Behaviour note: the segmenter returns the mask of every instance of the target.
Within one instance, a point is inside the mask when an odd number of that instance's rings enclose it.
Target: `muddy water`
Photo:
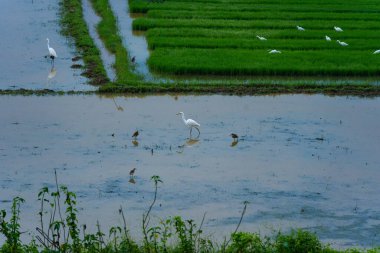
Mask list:
[[[361,246],[368,247],[379,243],[380,216],[379,183],[380,98],[366,99],[300,95],[271,97],[197,96],[104,97],[77,96],[14,97],[2,96],[0,100],[0,190],[0,209],[9,209],[12,196],[23,196],[27,201],[22,207],[23,230],[33,231],[38,224],[39,203],[36,201],[38,190],[44,186],[54,186],[54,168],[59,173],[59,181],[77,193],[80,223],[94,229],[97,218],[107,232],[110,225],[122,224],[117,210],[121,204],[125,210],[129,227],[136,238],[140,238],[141,215],[148,207],[153,197],[152,175],[159,175],[164,182],[159,188],[158,199],[152,213],[155,218],[177,215],[200,222],[206,211],[205,232],[217,239],[233,231],[238,221],[245,200],[250,202],[240,230],[259,232],[265,234],[280,229],[284,231],[292,227],[300,227],[314,231],[325,241],[336,247]],[[198,140],[188,140],[189,132],[176,114],[179,110],[201,123],[201,134]],[[129,171],[136,167],[135,184],[130,182]],[[239,142],[233,144],[230,132],[240,134]],[[136,130],[141,131],[136,143],[131,135]]]
[[[70,67],[74,63],[71,59],[75,56],[74,49],[68,40],[60,34],[59,27],[58,10],[59,12],[58,0],[14,0],[10,1],[2,1],[0,11],[0,31],[1,38],[0,45],[0,89],[16,89],[20,88],[33,89],[42,89],[46,88],[56,90],[90,90],[95,88],[85,84],[87,80],[80,75],[80,70],[75,70]],[[48,53],[46,37],[50,39],[50,46],[55,49],[58,55],[53,69],[49,59],[45,58]],[[75,64],[81,64],[79,61]]]

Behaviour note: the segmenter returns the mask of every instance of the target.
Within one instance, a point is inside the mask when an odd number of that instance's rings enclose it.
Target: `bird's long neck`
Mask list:
[[[186,118],[185,120],[184,114],[181,114],[183,122],[186,124]]]
[[[50,48],[49,43],[49,38],[47,41],[47,47]]]

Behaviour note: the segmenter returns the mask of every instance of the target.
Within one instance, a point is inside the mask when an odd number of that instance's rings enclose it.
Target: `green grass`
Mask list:
[[[85,65],[85,69],[84,75],[89,78],[91,84],[98,85],[105,84],[109,81],[100,56],[100,52],[94,43],[91,37],[90,37],[88,29],[83,17],[81,1],[79,0],[67,0],[62,2],[61,9],[61,22],[64,34],[72,38],[73,39],[78,52],[83,60]]]
[[[107,0],[90,0],[97,14],[102,18],[97,27],[97,30],[108,51],[115,55],[115,62],[114,66],[116,73],[116,82],[128,84],[129,81],[139,79],[131,70],[130,58],[127,51],[123,45],[122,40],[119,34],[117,23],[116,19]]]
[[[133,29],[145,31],[151,55],[148,62],[150,69],[158,73],[180,75],[213,75],[228,76],[251,75],[282,76],[321,76],[325,75],[338,77],[357,76],[380,76],[380,55],[373,55],[374,51],[380,48],[380,6],[373,0],[357,1],[352,0],[343,2],[336,0],[327,1],[265,0],[255,2],[246,0],[222,0],[206,1],[170,0],[162,2],[152,2],[141,0],[130,0],[131,10],[148,14],[146,16],[135,19],[133,23]],[[282,50],[282,55],[268,55],[270,49]],[[342,47],[335,40],[347,42],[350,46]],[[345,32],[335,32],[334,26],[341,26]],[[269,40],[263,41],[256,39],[257,35],[264,36]],[[303,32],[296,29],[297,24],[307,29]],[[328,43],[325,39],[326,34],[334,40]]]

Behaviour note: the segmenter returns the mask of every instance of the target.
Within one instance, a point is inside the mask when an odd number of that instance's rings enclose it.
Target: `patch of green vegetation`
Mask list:
[[[307,252],[320,253],[359,252],[376,253],[380,252],[380,247],[371,249],[359,249],[337,250],[321,243],[317,236],[313,233],[305,230],[293,230],[288,233],[278,233],[272,237],[267,236],[263,237],[256,233],[238,232],[238,228],[241,223],[248,203],[245,202],[239,223],[230,237],[220,244],[212,241],[209,236],[203,234],[202,228],[205,216],[199,226],[192,220],[185,220],[178,216],[163,219],[154,225],[150,225],[152,218],[151,213],[157,197],[158,184],[163,183],[159,176],[151,176],[154,186],[154,198],[147,211],[143,215],[142,227],[143,235],[143,240],[138,244],[130,235],[122,206],[118,210],[123,222],[110,228],[108,233],[101,230],[99,222],[95,223],[98,230],[94,233],[88,233],[86,224],[81,226],[78,219],[77,198],[75,193],[68,190],[66,186],[58,184],[57,174],[55,173],[55,185],[54,190],[44,186],[38,194],[38,199],[41,203],[39,212],[40,224],[36,229],[37,234],[29,244],[22,243],[20,236],[22,232],[20,217],[20,206],[25,200],[17,196],[13,199],[9,221],[5,210],[0,210],[0,235],[5,236],[5,243],[0,246],[0,253],[16,253],[61,252],[98,252],[111,253],[116,252],[155,253],[194,253],[203,252],[211,253],[215,252],[232,253],[236,252],[243,253],[249,252],[270,253],[294,253]],[[47,213],[50,217],[45,217]]]
[[[80,0],[66,0],[61,2],[61,7],[60,11],[61,15],[61,22],[63,30],[63,33],[67,36],[71,37],[74,41],[77,50],[83,60],[86,69],[83,74],[84,75],[89,78],[91,84],[95,85],[99,85],[104,84],[109,82],[109,81],[100,56],[100,52],[94,43],[92,39],[89,34],[88,28],[83,18],[82,7]]]
[[[130,0],[131,10],[148,14],[133,21],[133,29],[147,31],[148,46],[152,51],[148,64],[151,70],[160,73],[179,75],[224,75],[309,76],[380,76],[380,57],[372,54],[379,46],[377,37],[380,31],[380,9],[373,0],[343,2],[337,0],[326,2],[309,1],[300,3],[293,0],[252,2],[244,0],[215,0],[211,2],[200,0],[194,1],[170,0],[162,2],[155,2],[140,0]],[[270,49],[282,50],[282,55],[268,55]],[[335,32],[334,26],[342,26],[345,32]],[[350,45],[343,47],[335,41],[342,40]],[[256,38],[257,35],[266,37],[267,41],[261,41]],[[304,27],[307,31],[297,31],[296,25]],[[326,41],[325,35],[332,37],[332,41]]]
[[[116,19],[113,13],[109,4],[108,0],[90,0],[96,12],[101,18],[101,20],[97,26],[97,30],[108,51],[115,55],[115,62],[114,67],[116,71],[116,82],[123,83],[127,85],[132,81],[140,79],[139,77],[131,71],[131,63],[130,58],[127,51],[123,45],[122,40],[119,34],[117,23]]]

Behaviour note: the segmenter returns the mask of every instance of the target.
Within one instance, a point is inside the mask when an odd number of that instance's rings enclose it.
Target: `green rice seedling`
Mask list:
[[[281,54],[271,55],[265,50],[207,49],[194,49],[160,48],[153,51],[148,63],[153,70],[160,72],[177,74],[232,75],[303,75],[358,76],[375,76],[380,74],[380,69],[377,67],[380,63],[380,58],[368,52],[364,61],[363,51],[352,51],[348,54],[344,50],[294,51],[285,51]]]

